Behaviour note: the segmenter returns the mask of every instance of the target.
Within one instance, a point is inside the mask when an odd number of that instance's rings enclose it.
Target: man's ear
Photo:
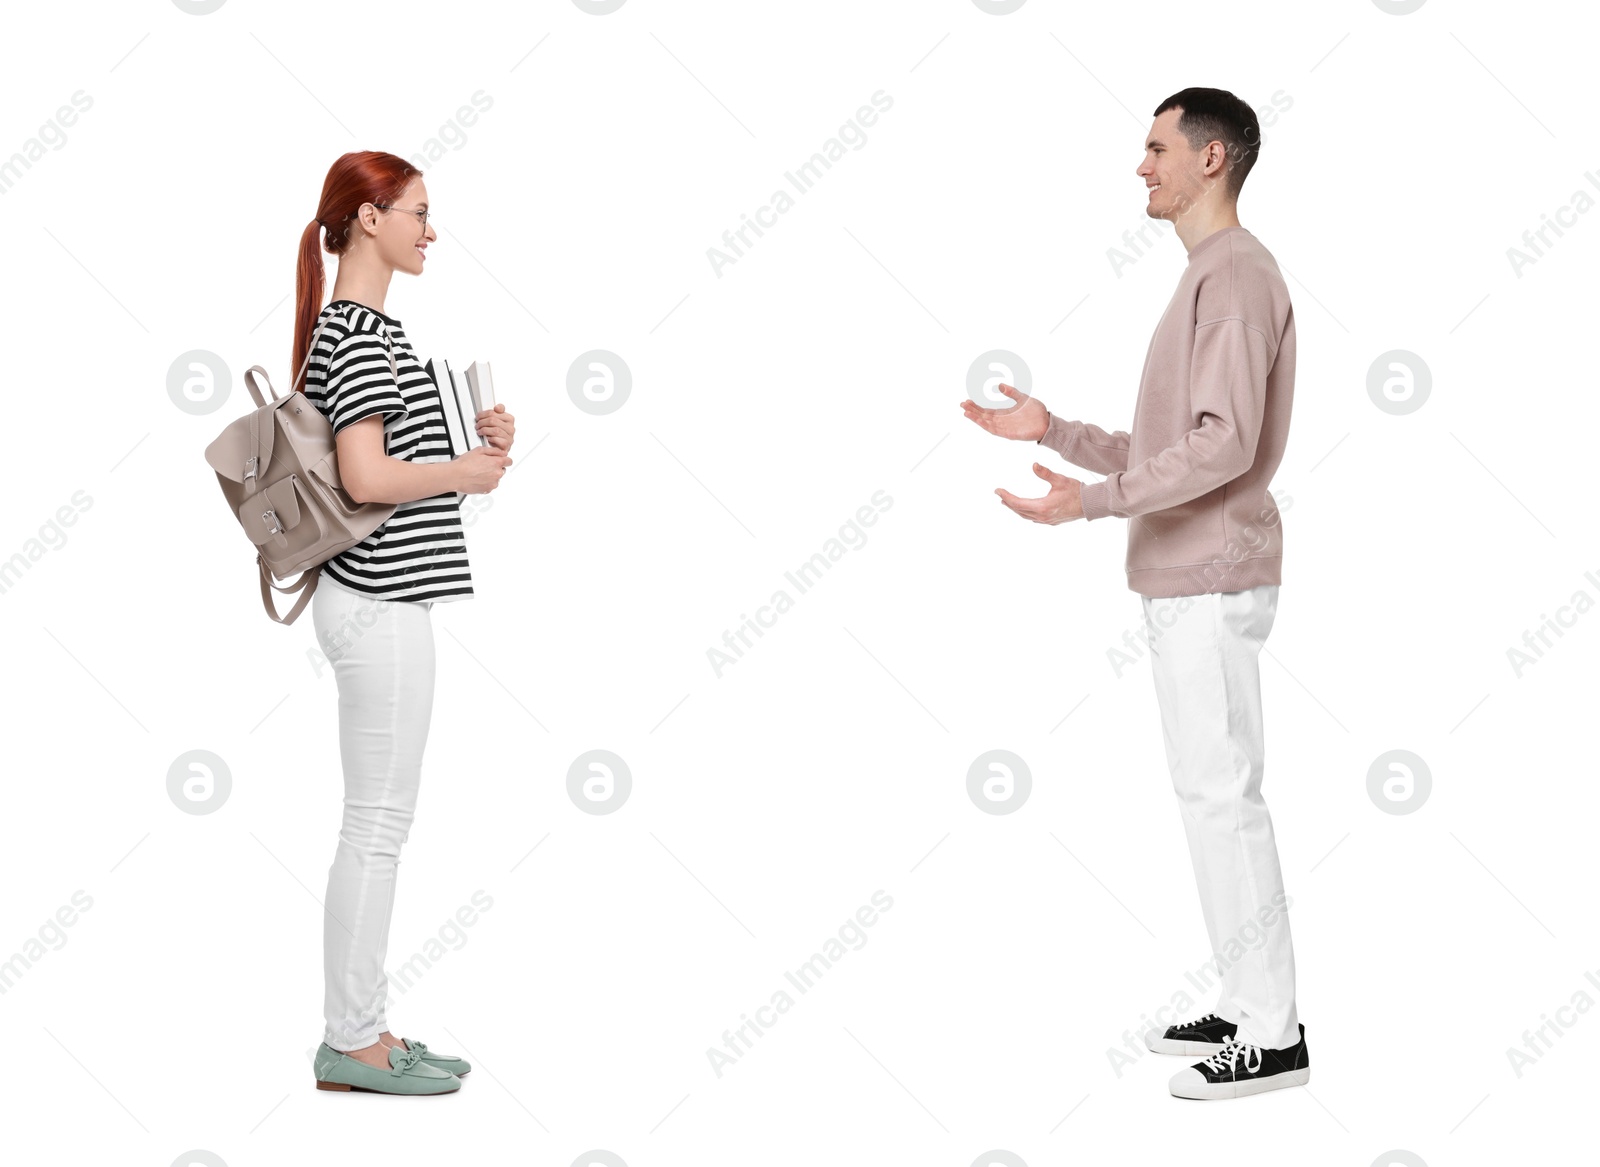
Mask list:
[[[1212,144],[1208,143],[1207,150],[1208,157],[1204,168],[1209,171],[1214,163],[1216,172],[1219,176],[1225,175],[1227,167],[1226,147],[1224,143],[1216,142],[1217,149],[1212,149]]]

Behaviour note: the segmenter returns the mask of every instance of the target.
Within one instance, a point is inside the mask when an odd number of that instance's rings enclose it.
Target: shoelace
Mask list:
[[[1235,1072],[1242,1057],[1246,1073],[1256,1074],[1261,1067],[1261,1051],[1259,1047],[1239,1042],[1230,1037],[1224,1044],[1223,1048],[1202,1063],[1215,1072],[1226,1070]],[[1254,1058],[1254,1065],[1250,1065],[1252,1054]]]
[[[1213,1019],[1220,1019],[1215,1013],[1209,1013],[1191,1021],[1179,1023],[1176,1027],[1181,1030],[1195,1028]]]

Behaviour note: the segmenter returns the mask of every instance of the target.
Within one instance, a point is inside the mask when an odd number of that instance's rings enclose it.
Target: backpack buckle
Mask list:
[[[243,481],[247,482],[251,479],[256,477],[259,460],[258,456],[252,456],[246,460],[245,468],[246,470]]]
[[[273,535],[281,534],[283,530],[279,523],[275,510],[270,508],[262,513],[262,517],[263,521],[272,524],[268,534]]]

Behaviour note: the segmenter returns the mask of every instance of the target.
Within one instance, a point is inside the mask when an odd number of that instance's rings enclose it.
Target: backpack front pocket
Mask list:
[[[323,535],[305,485],[296,474],[292,474],[251,495],[239,506],[238,515],[241,524],[268,564],[283,564],[321,541]]]

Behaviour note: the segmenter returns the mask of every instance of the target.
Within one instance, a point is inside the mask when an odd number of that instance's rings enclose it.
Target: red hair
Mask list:
[[[362,203],[391,203],[421,171],[402,158],[382,151],[361,151],[344,154],[335,161],[327,173],[315,217],[302,233],[297,262],[294,328],[290,376],[297,377],[307,355],[318,315],[321,311],[325,282],[324,264],[319,251],[318,229],[327,231],[321,245],[331,254],[342,255],[350,242],[348,230]]]

